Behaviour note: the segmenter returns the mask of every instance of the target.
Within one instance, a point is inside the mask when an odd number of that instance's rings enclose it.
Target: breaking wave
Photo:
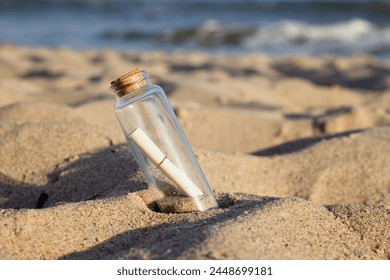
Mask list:
[[[304,48],[302,52],[308,52],[311,48],[313,52],[336,52],[340,53],[363,52],[375,53],[382,51],[390,50],[390,26],[377,26],[363,19],[350,19],[352,20],[328,24],[321,24],[316,25],[298,21],[284,21],[257,28],[259,29],[251,36],[247,37],[243,42],[246,47],[252,49],[266,49],[275,48],[276,51],[281,51],[285,48],[290,48],[295,49]]]
[[[313,24],[302,21],[286,20],[257,26],[250,26],[224,25],[214,20],[208,20],[198,27],[185,29],[167,33],[162,36],[162,39],[178,43],[192,42],[200,46],[208,48],[213,48],[224,45],[231,46],[239,46],[249,51],[261,51],[276,54],[282,54],[287,52],[316,54],[323,53],[328,53],[347,54],[359,52],[366,52],[375,54],[390,51],[390,26],[379,26],[362,19],[357,18],[346,21],[344,21],[328,24]]]

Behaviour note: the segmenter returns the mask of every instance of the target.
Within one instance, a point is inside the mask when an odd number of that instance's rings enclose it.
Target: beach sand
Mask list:
[[[75,51],[67,49],[24,48],[6,44],[0,46],[0,259],[390,259],[390,63],[373,57],[361,55],[349,57],[291,57],[272,58],[255,54],[225,56],[197,53],[128,52],[122,53],[109,50],[93,51]],[[167,214],[158,212],[144,178],[128,147],[113,110],[114,98],[108,92],[109,82],[136,67],[147,69],[153,82],[164,88],[218,201],[221,208],[197,213]]]

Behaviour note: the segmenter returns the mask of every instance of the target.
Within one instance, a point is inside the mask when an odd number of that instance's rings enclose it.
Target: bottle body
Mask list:
[[[205,177],[176,117],[162,88],[158,86],[147,84],[127,95],[121,96],[115,105],[115,112],[128,142],[149,186],[153,191],[157,204],[162,212],[182,212],[203,211],[218,206]]]

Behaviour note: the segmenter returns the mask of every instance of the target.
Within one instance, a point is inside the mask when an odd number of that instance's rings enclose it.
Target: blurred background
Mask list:
[[[78,49],[88,49],[111,48],[121,50],[198,50],[216,53],[234,53],[261,52],[272,55],[289,54],[304,54],[315,55],[327,53],[342,55],[348,55],[356,53],[368,53],[381,57],[390,58],[390,1],[359,0],[355,1],[289,0],[205,0],[144,0],[140,1],[120,0],[0,0],[0,43],[13,43],[18,45],[58,47],[63,46]]]

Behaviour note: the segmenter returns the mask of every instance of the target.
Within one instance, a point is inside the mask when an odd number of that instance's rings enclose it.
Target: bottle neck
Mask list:
[[[140,88],[147,86],[151,84],[150,82],[148,73],[144,70],[138,69],[138,68],[126,74],[111,82],[111,86],[110,89],[117,99],[119,99],[125,96],[130,96],[136,92]]]

